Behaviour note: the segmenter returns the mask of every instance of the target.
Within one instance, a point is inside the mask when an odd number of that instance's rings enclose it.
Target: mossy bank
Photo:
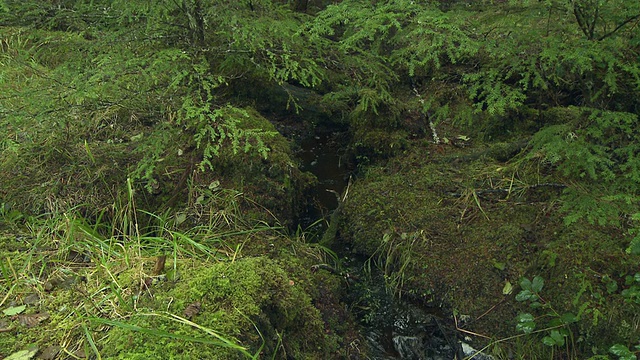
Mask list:
[[[354,252],[370,256],[384,273],[388,287],[399,294],[432,306],[442,306],[463,321],[458,325],[479,344],[486,345],[498,340],[490,350],[497,355],[515,353],[524,358],[550,357],[554,346],[545,346],[540,340],[559,324],[558,319],[563,314],[575,315],[564,334],[576,356],[606,355],[610,346],[617,343],[638,342],[639,304],[624,289],[634,285],[627,279],[637,271],[637,258],[624,253],[629,240],[621,228],[613,226],[598,226],[582,221],[568,226],[563,222],[564,213],[560,210],[563,191],[569,185],[561,178],[541,173],[537,167],[523,161],[500,162],[490,156],[506,145],[496,144],[493,149],[480,145],[461,148],[450,145],[438,146],[415,142],[409,150],[379,166],[370,167],[352,186],[344,206],[340,235]],[[541,309],[530,308],[527,301],[518,301],[521,279],[541,276],[545,284],[540,294],[544,304]],[[532,313],[537,317],[537,329],[550,328],[535,335],[519,336],[505,342],[501,340],[521,333],[517,317],[521,313]]]

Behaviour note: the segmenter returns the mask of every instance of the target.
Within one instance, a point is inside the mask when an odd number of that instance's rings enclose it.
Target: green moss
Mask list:
[[[255,202],[267,209],[264,214],[257,216],[267,221],[273,221],[273,215],[285,223],[294,218],[296,213],[303,207],[302,193],[316,180],[311,174],[301,172],[294,157],[288,140],[278,133],[273,124],[255,110],[247,109],[250,117],[244,117],[238,126],[244,130],[259,129],[267,133],[271,132],[272,136],[264,138],[264,145],[269,149],[266,158],[254,151],[246,152],[240,151],[235,154],[230,149],[226,149],[223,156],[213,159],[212,164],[215,172],[202,174],[200,181],[218,180],[221,176],[225,186],[240,190]]]
[[[566,107],[554,107],[547,110],[542,113],[542,118],[546,124],[552,125],[557,124],[574,124],[579,121],[583,116],[582,112],[583,112],[580,108],[572,106]]]
[[[377,258],[388,284],[397,292],[410,293],[415,297],[451,308],[474,319],[473,330],[499,338],[515,335],[515,314],[534,311],[514,298],[521,277],[542,276],[546,282],[542,295],[557,312],[579,314],[581,319],[574,329],[574,336],[583,340],[573,344],[583,355],[618,343],[635,342],[640,335],[640,329],[629,331],[629,324],[638,324],[638,304],[625,302],[620,293],[624,282],[622,278],[634,271],[634,259],[623,252],[629,242],[622,230],[614,227],[596,227],[585,222],[569,227],[564,225],[559,207],[560,193],[551,187],[527,187],[531,184],[560,181],[552,178],[540,180],[537,172],[521,168],[516,172],[512,165],[500,163],[489,157],[468,157],[478,149],[453,150],[457,155],[433,156],[420,146],[415,146],[382,166],[370,168],[364,177],[353,183],[343,210],[342,236],[356,252]],[[610,292],[602,281],[603,275],[617,282],[618,290]],[[516,287],[514,294],[504,295],[502,291],[507,281]],[[538,340],[539,354],[546,354],[548,349]],[[506,196],[509,188],[515,190]]]
[[[34,344],[42,350],[50,346],[57,346],[70,353],[78,351],[91,355],[87,336],[91,336],[103,358],[190,358],[224,359],[245,358],[246,354],[260,353],[265,358],[285,359],[289,356],[299,359],[339,358],[350,351],[346,345],[355,339],[351,319],[339,301],[340,278],[310,271],[311,264],[324,262],[322,253],[318,249],[289,238],[276,231],[250,231],[224,237],[225,247],[237,249],[233,261],[198,258],[198,252],[188,259],[179,256],[175,265],[169,256],[166,266],[166,277],[150,277],[157,259],[146,253],[163,250],[163,245],[127,243],[127,252],[107,254],[102,246],[87,239],[83,246],[75,240],[64,237],[64,231],[52,220],[49,225],[61,233],[49,234],[49,228],[37,229],[42,237],[8,235],[1,237],[0,259],[10,259],[11,265],[3,260],[0,266],[0,292],[8,294],[5,306],[21,305],[27,296],[40,295],[37,303],[28,303],[24,314],[49,313],[47,320],[32,327],[25,326],[15,317],[8,320],[11,331],[0,332],[0,356],[6,356]],[[207,331],[211,331],[246,349],[245,354],[231,346],[224,346]],[[69,252],[78,247],[94,261],[75,263],[78,259]],[[191,319],[199,328],[173,318],[169,314]],[[197,301],[201,309],[191,314],[184,312]],[[211,228],[206,238],[210,241],[216,230]],[[198,238],[205,247],[217,245]],[[109,243],[121,242],[110,238]]]
[[[407,139],[408,134],[404,131],[400,130],[370,129],[372,128],[358,128],[354,134],[354,140],[357,149],[357,153],[361,156],[366,156],[372,158],[386,158],[400,154],[405,150],[408,144]]]
[[[246,347],[253,353],[263,347],[263,354],[276,354],[276,358],[286,355],[299,359],[324,358],[331,348],[326,341],[319,312],[312,306],[310,297],[274,261],[264,258],[247,258],[230,263],[202,264],[184,271],[181,276],[183,280],[174,285],[167,284],[151,298],[142,299],[140,306],[152,312],[167,310],[181,316],[187,307],[194,302],[201,302],[201,310],[193,317],[192,321]],[[106,358],[142,358],[146,356],[182,359],[204,358],[209,359],[227,359],[240,358],[241,354],[235,350],[214,345],[189,343],[185,341],[132,332],[119,327],[115,327],[110,331],[102,352]],[[129,324],[151,329],[158,329],[176,334],[201,338],[206,338],[208,334],[165,317],[139,315],[127,320]]]

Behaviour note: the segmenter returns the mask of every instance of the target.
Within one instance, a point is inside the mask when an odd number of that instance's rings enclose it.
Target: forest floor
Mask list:
[[[387,286],[398,295],[432,306],[445,307],[458,321],[455,326],[460,333],[469,336],[499,358],[512,354],[520,354],[518,358],[552,358],[559,346],[577,358],[584,358],[589,353],[606,356],[610,346],[622,335],[633,341],[638,338],[640,319],[629,296],[636,288],[637,269],[633,258],[623,253],[629,241],[620,229],[583,223],[566,226],[559,196],[568,185],[541,164],[517,158],[519,140],[511,143],[474,144],[472,139],[460,144],[427,145],[417,142],[401,155],[366,170],[364,175],[353,184],[343,208],[342,239],[356,252],[371,256],[384,274]]]
[[[240,192],[214,188],[209,224],[184,228],[187,215],[162,216],[150,214],[158,226],[143,234],[134,225],[143,212],[126,210],[119,225],[93,224],[73,212],[29,218],[8,209],[3,212],[2,283],[7,292],[1,300],[0,348],[16,359],[41,358],[137,358],[169,351],[176,357],[232,358],[292,355],[297,358],[364,358],[368,344],[358,330],[354,309],[363,319],[363,307],[376,311],[371,300],[356,299],[357,309],[344,303],[350,288],[345,273],[340,271],[342,258],[362,256],[382,274],[388,292],[426,307],[437,307],[455,323],[456,331],[499,359],[549,357],[558,346],[579,357],[588,352],[604,355],[619,337],[637,338],[640,319],[629,303],[640,286],[631,260],[624,256],[625,237],[614,228],[593,225],[565,226],[558,198],[566,185],[546,176],[543,167],[517,161],[518,142],[484,145],[459,135],[457,144],[433,144],[417,139],[398,155],[361,169],[345,195],[338,231],[332,249],[308,241],[311,234],[247,219],[256,211]],[[366,276],[367,271],[357,270],[359,276]]]

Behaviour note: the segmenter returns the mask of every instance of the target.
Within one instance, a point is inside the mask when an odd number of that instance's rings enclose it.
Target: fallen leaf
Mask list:
[[[79,349],[75,351],[74,352],[73,354],[78,358],[79,358],[83,359],[87,357],[86,353],[84,349]]]
[[[55,288],[56,284],[52,281],[51,280],[47,280],[44,284],[43,287],[45,291],[51,291]]]
[[[24,304],[31,305],[37,304],[40,300],[39,294],[35,293],[34,293],[27,295],[23,300]]]
[[[20,305],[22,306],[17,306],[6,308],[8,309],[3,310],[3,313],[8,316],[13,316],[21,313],[26,309],[26,305]]]
[[[201,303],[197,301],[189,305],[188,305],[184,311],[184,315],[187,319],[191,319],[191,318],[199,313],[201,309]]]
[[[23,315],[18,315],[18,321],[23,325],[30,328],[36,326],[41,322],[49,318],[50,315],[46,312],[42,312],[44,313],[39,313]]]
[[[29,360],[33,358],[36,354],[39,348],[35,347],[31,347],[31,348],[24,350],[19,351],[14,353],[10,355],[6,358],[3,360]]]
[[[76,263],[80,264],[85,263],[89,263],[91,262],[91,258],[89,253],[74,251],[76,250],[70,250],[68,256],[67,254],[66,260],[72,263]]]
[[[152,275],[156,276],[162,274],[164,271],[166,259],[166,255],[161,255],[156,258],[156,261]]]
[[[12,326],[11,328],[11,323],[9,321],[5,320],[0,320],[0,333],[4,332],[8,332],[12,330],[13,328]]]
[[[38,357],[39,359],[46,360],[52,360],[56,358],[62,347],[53,345],[49,346],[43,350],[43,351]]]

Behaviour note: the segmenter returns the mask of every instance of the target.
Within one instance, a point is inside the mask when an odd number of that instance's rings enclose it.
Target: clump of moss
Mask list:
[[[354,140],[357,153],[361,156],[366,156],[370,158],[386,158],[400,154],[404,150],[405,150],[408,144],[407,138],[408,134],[402,130],[395,130],[391,131],[383,129],[357,129],[354,134]]]
[[[182,272],[181,279],[175,285],[167,284],[156,292],[153,297],[141,300],[140,306],[151,312],[165,311],[182,316],[191,303],[199,303],[200,309],[191,321],[249,349],[250,353],[258,352],[279,358],[313,359],[324,358],[331,349],[324,334],[323,323],[317,309],[312,306],[310,297],[274,261],[260,257],[244,259],[229,263],[201,264]],[[170,338],[163,338],[144,333],[134,333],[121,327],[113,327],[109,333],[103,350],[103,356],[110,358],[127,358],[171,357],[178,359],[226,359],[241,358],[241,353],[234,349],[206,344],[197,344]],[[202,331],[163,316],[148,316],[136,315],[126,323],[149,329],[158,329],[176,334],[200,338],[212,338]]]
[[[8,293],[4,307],[26,305],[23,315],[49,314],[41,323],[31,324],[15,317],[0,316],[3,330],[0,334],[0,356],[6,356],[34,344],[42,351],[63,351],[84,356],[94,353],[106,358],[194,358],[231,359],[257,353],[267,357],[311,359],[339,357],[350,351],[346,344],[358,339],[346,310],[340,303],[341,278],[327,273],[311,272],[311,265],[326,262],[321,250],[290,238],[273,228],[252,226],[241,218],[229,235],[225,233],[226,226],[197,227],[188,232],[173,234],[182,238],[170,240],[160,237],[114,238],[104,239],[90,231],[85,221],[66,213],[57,218],[29,224],[38,234],[0,236],[5,246],[0,249],[0,257],[8,260],[0,269],[0,289]],[[170,253],[174,251],[165,264],[158,268],[159,254]],[[11,232],[19,233],[18,224],[13,224]],[[229,340],[224,344],[212,332]],[[192,324],[172,315],[190,319]]]

